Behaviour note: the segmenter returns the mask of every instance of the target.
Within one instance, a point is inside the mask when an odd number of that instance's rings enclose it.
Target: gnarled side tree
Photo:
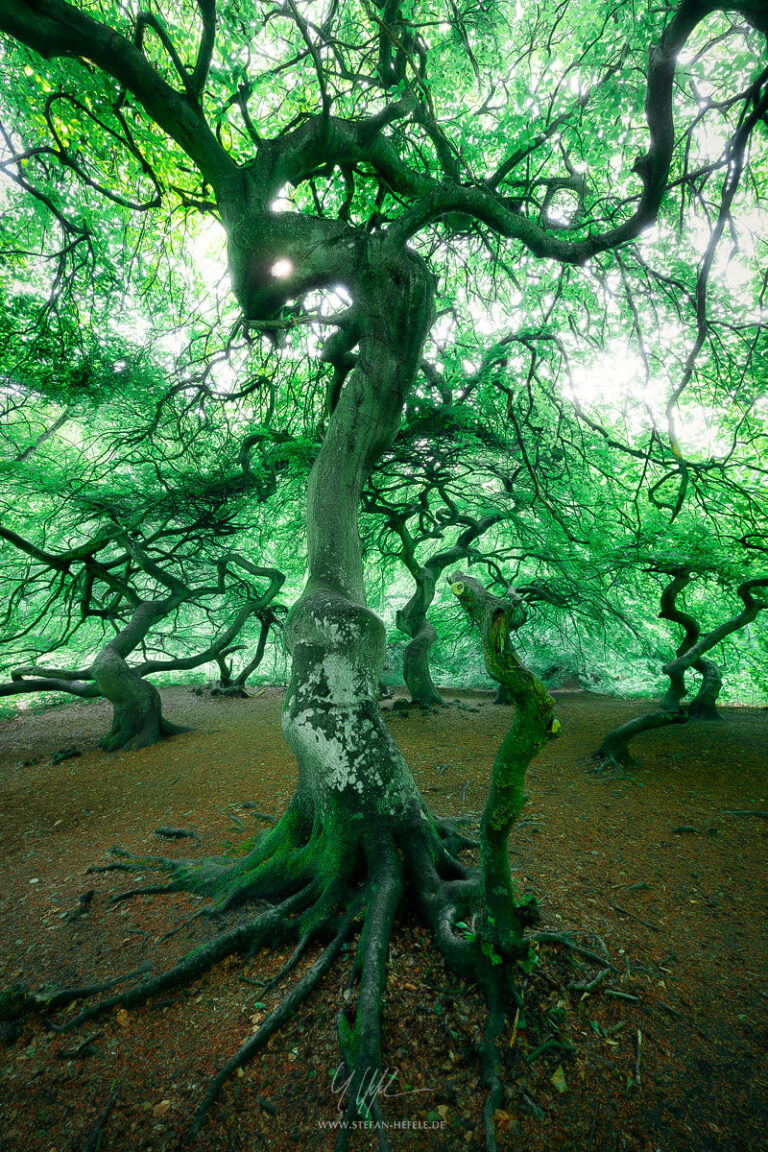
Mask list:
[[[169,722],[162,714],[160,692],[145,678],[154,673],[191,669],[218,658],[234,642],[251,616],[262,618],[262,637],[266,640],[271,620],[270,605],[285,580],[283,574],[273,569],[260,568],[235,553],[223,554],[217,560],[218,578],[213,585],[192,585],[156,556],[157,538],[143,547],[135,536],[114,525],[76,548],[56,553],[41,548],[0,524],[0,539],[30,558],[32,570],[24,584],[42,580],[58,581],[61,602],[77,602],[79,622],[97,617],[117,633],[99,651],[89,666],[75,670],[29,665],[12,669],[10,682],[0,684],[0,698],[26,693],[63,692],[85,699],[104,697],[113,705],[113,725],[101,745],[108,752],[145,747],[185,729]],[[129,663],[129,657],[145,642],[157,625],[184,606],[227,593],[226,577],[231,566],[240,567],[256,578],[269,580],[266,591],[257,595],[254,590],[212,643],[191,655]],[[166,594],[151,598],[141,587],[149,581]]]
[[[280,624],[280,617],[286,610],[284,606],[278,605],[271,607],[268,602],[259,607],[256,613],[260,623],[259,638],[249,660],[246,655],[238,671],[234,671],[231,655],[236,651],[250,652],[247,645],[228,646],[214,657],[219,668],[219,682],[211,690],[212,695],[247,698],[246,685],[249,678],[261,664],[265,654],[270,631]]]
[[[363,506],[366,512],[378,513],[386,521],[378,541],[387,535],[395,536],[399,543],[395,553],[412,577],[416,586],[408,602],[396,612],[396,626],[410,638],[403,655],[403,678],[413,703],[426,710],[444,703],[432,679],[430,664],[430,654],[438,635],[428,616],[440,577],[447,568],[470,556],[485,533],[504,519],[504,513],[500,511],[477,517],[458,507],[448,491],[449,476],[437,474],[427,464],[426,473],[419,476],[420,490],[416,498],[395,502],[392,495],[372,486],[364,493]],[[451,528],[462,526],[454,542],[434,551],[424,560],[418,555],[427,541],[441,540]],[[440,501],[436,508],[431,506],[430,494]]]
[[[352,303],[335,317],[321,357],[336,369],[328,423],[307,490],[308,580],[285,628],[293,664],[284,710],[284,733],[298,760],[298,788],[282,820],[237,861],[169,865],[169,886],[215,895],[215,910],[257,896],[276,900],[274,908],[226,932],[167,972],[116,998],[126,1006],[202,970],[230,951],[294,938],[298,954],[319,934],[329,941],[311,968],[220,1074],[196,1124],[228,1073],[251,1057],[327,971],[359,916],[362,921],[350,993],[339,1020],[340,1045],[352,1075],[348,1120],[356,1113],[362,1084],[381,1069],[380,1016],[389,935],[406,883],[449,964],[484,983],[497,1031],[510,986],[479,945],[455,931],[456,921],[483,910],[482,884],[456,860],[457,841],[432,817],[378,711],[377,690],[384,657],[384,627],[365,605],[357,516],[364,479],[394,436],[435,315],[433,261],[439,257],[438,221],[455,237],[478,229],[542,260],[577,265],[632,241],[655,220],[667,189],[675,148],[675,72],[678,55],[701,21],[715,12],[734,13],[766,33],[768,17],[763,0],[684,0],[656,14],[656,27],[639,29],[630,4],[607,15],[597,4],[588,39],[605,49],[589,67],[569,105],[560,79],[536,132],[529,130],[532,103],[520,115],[524,133],[509,152],[503,116],[486,133],[479,114],[453,129],[457,77],[432,67],[430,47],[440,20],[466,32],[466,20],[453,5],[425,18],[398,0],[336,5],[319,24],[295,2],[268,12],[265,23],[286,21],[291,29],[289,62],[302,76],[295,118],[278,128],[271,109],[262,136],[255,122],[254,77],[243,78],[243,65],[217,58],[217,20],[226,21],[229,43],[241,39],[247,60],[258,59],[260,9],[249,6],[241,25],[237,6],[218,12],[214,0],[136,17],[123,5],[76,6],[61,0],[0,0],[0,30],[46,59],[71,58],[70,85],[89,87],[94,114],[140,149],[125,114],[127,104],[152,156],[163,147],[154,126],[170,140],[165,184],[177,188],[185,204],[217,212],[226,230],[232,285],[251,330],[285,331],[310,292],[343,287]],[[557,143],[569,120],[588,114],[590,102],[614,126],[616,107],[601,97],[618,71],[632,77],[645,67],[648,150],[632,159],[637,119],[625,138],[608,183],[591,195],[576,162],[589,166],[590,155],[563,157]],[[764,73],[736,98],[744,111],[735,133],[742,144],[767,111]],[[486,916],[486,945],[511,964],[520,956],[516,938]],[[493,1116],[499,1093],[491,1056],[488,1061],[487,1148],[496,1148]],[[557,188],[575,193],[577,206],[566,225],[551,212]],[[465,76],[473,83],[468,65],[490,40],[481,31],[466,42]],[[517,59],[501,50],[492,65],[518,69],[526,48]],[[54,150],[60,161],[82,167],[61,139]],[[311,198],[312,183],[329,180],[324,200]],[[294,194],[293,210],[276,210],[288,193]],[[558,49],[575,59],[575,49],[569,40]],[[580,128],[570,137],[575,150],[584,138]]]
[[[718,665],[705,655],[729,636],[753,622],[761,611],[768,608],[764,590],[768,588],[768,577],[752,578],[739,584],[735,592],[743,604],[742,610],[703,634],[696,617],[678,607],[677,598],[689,584],[694,574],[690,567],[684,566],[669,574],[672,578],[662,591],[660,618],[676,623],[684,629],[684,635],[674,658],[662,667],[670,682],[657,711],[631,720],[607,733],[595,756],[600,762],[600,770],[609,767],[619,770],[638,765],[629,750],[629,742],[641,733],[685,722],[690,719],[718,720],[720,716],[715,705],[722,683],[722,677]],[[682,702],[687,694],[686,676],[692,670],[701,674],[701,682],[695,696],[687,705]]]

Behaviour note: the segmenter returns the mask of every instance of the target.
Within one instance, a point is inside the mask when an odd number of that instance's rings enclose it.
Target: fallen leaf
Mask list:
[[[152,1112],[154,1117],[159,1117],[164,1115],[170,1108],[170,1101],[164,1100],[153,1107]]]
[[[116,1019],[117,1024],[122,1027],[126,1027],[129,1022],[129,1015],[127,1010],[123,1008],[119,1010],[117,1014]]]
[[[558,1066],[551,1078],[551,1082],[555,1088],[560,1093],[565,1093],[567,1090],[567,1083],[562,1066]]]

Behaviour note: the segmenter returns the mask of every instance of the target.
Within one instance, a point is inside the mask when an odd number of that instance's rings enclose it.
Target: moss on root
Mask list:
[[[522,967],[530,966],[525,930],[534,917],[535,903],[518,899],[509,876],[507,838],[520,806],[526,763],[553,733],[551,700],[544,690],[530,692],[529,674],[513,661],[512,690],[518,694],[515,724],[497,756],[490,801],[481,828],[482,868],[467,865],[459,858],[463,848],[476,846],[457,820],[435,820],[428,811],[382,722],[367,704],[339,706],[337,718],[323,711],[320,729],[311,729],[307,700],[288,697],[300,752],[315,755],[316,747],[333,746],[340,725],[350,736],[349,764],[365,767],[331,788],[300,787],[278,824],[248,840],[245,852],[215,859],[181,860],[116,853],[114,860],[92,871],[160,872],[164,879],[123,892],[115,899],[187,891],[209,900],[194,916],[222,916],[235,908],[241,909],[236,923],[189,952],[172,967],[90,1004],[60,1027],[70,1029],[119,1004],[128,1008],[196,979],[231,954],[292,945],[292,952],[270,986],[287,977],[312,944],[321,950],[243,1046],[220,1068],[195,1116],[187,1140],[193,1140],[230,1075],[255,1057],[306,999],[354,936],[354,957],[337,1018],[338,1039],[350,1086],[345,1120],[381,1118],[378,1101],[370,1102],[366,1086],[382,1078],[381,1014],[389,945],[396,918],[406,904],[431,932],[437,948],[452,971],[480,985],[488,1005],[488,1019],[478,1051],[481,1079],[488,1093],[485,1109],[486,1150],[497,1149],[494,1116],[503,1098],[496,1044],[510,1014],[520,1003],[517,987]],[[337,629],[343,643],[362,643],[351,626]],[[496,670],[508,654],[501,643],[490,662]],[[380,1150],[389,1147],[384,1126],[376,1128]],[[338,1130],[337,1151],[347,1147],[347,1128]],[[482,635],[499,641],[498,619]],[[253,914],[244,918],[242,908],[256,904]],[[354,739],[365,741],[356,753]]]

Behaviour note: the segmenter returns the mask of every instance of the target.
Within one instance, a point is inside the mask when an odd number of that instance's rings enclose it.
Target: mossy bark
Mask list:
[[[505,684],[499,683],[497,686],[493,701],[493,704],[501,706],[510,706],[515,702],[509,690]]]
[[[506,688],[515,705],[514,721],[494,760],[491,790],[481,822],[480,833],[482,865],[482,918],[480,928],[480,939],[502,956],[522,956],[527,948],[523,933],[531,917],[530,903],[518,901],[510,870],[508,843],[510,834],[522,807],[525,776],[530,762],[557,733],[559,726],[554,718],[555,703],[538,677],[522,664],[511,645],[510,636],[519,604],[493,596],[478,581],[458,571],[451,575],[452,588],[466,612],[479,627],[487,672],[491,677]]]

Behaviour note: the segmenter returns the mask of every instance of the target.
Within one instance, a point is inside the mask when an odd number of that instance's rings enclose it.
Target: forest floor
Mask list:
[[[522,889],[541,896],[544,928],[573,931],[588,948],[604,942],[615,968],[589,994],[568,985],[589,983],[599,969],[550,944],[524,987],[525,1010],[502,1039],[508,1098],[499,1119],[499,1149],[538,1152],[756,1151],[768,1147],[766,812],[768,808],[768,709],[726,709],[726,722],[666,729],[640,738],[634,747],[644,766],[623,780],[590,775],[587,759],[607,729],[647,709],[647,703],[561,692],[557,710],[564,732],[529,769],[527,802],[510,846]],[[295,763],[280,734],[281,689],[268,688],[250,700],[213,700],[186,687],[163,690],[167,718],[195,729],[147,750],[107,756],[97,746],[110,724],[103,701],[24,713],[0,725],[1,984],[68,987],[109,980],[151,959],[156,972],[220,929],[215,920],[196,921],[164,942],[158,938],[201,906],[189,896],[144,897],[109,907],[108,897],[134,881],[118,873],[84,874],[116,843],[142,853],[184,857],[236,848],[254,828],[254,810],[279,815],[294,788]],[[254,982],[274,974],[285,956],[263,952],[251,959],[234,957],[191,986],[129,1012],[116,1010],[60,1035],[31,1020],[0,1049],[0,1152],[95,1152],[95,1126],[114,1090],[119,1090],[101,1133],[101,1152],[174,1149],[213,1076],[280,997],[280,988],[262,995]],[[392,1150],[481,1150],[483,1093],[473,1049],[486,1015],[477,992],[447,973],[424,930],[406,917],[393,940],[383,1018],[385,1059],[391,1076],[382,1101]],[[343,1085],[337,1077],[336,1011],[348,970],[348,955],[332,968],[313,998],[257,1060],[227,1085],[194,1145],[194,1152],[331,1150]],[[454,705],[432,715],[387,713],[388,722],[436,814],[479,813],[485,802],[491,761],[512,717],[485,693],[446,691]],[[193,830],[199,840],[163,841],[153,831],[167,825]],[[69,918],[82,893],[95,891],[84,915]],[[350,1147],[373,1149],[374,1136],[358,1131]],[[53,763],[53,753],[74,746],[82,755]]]

